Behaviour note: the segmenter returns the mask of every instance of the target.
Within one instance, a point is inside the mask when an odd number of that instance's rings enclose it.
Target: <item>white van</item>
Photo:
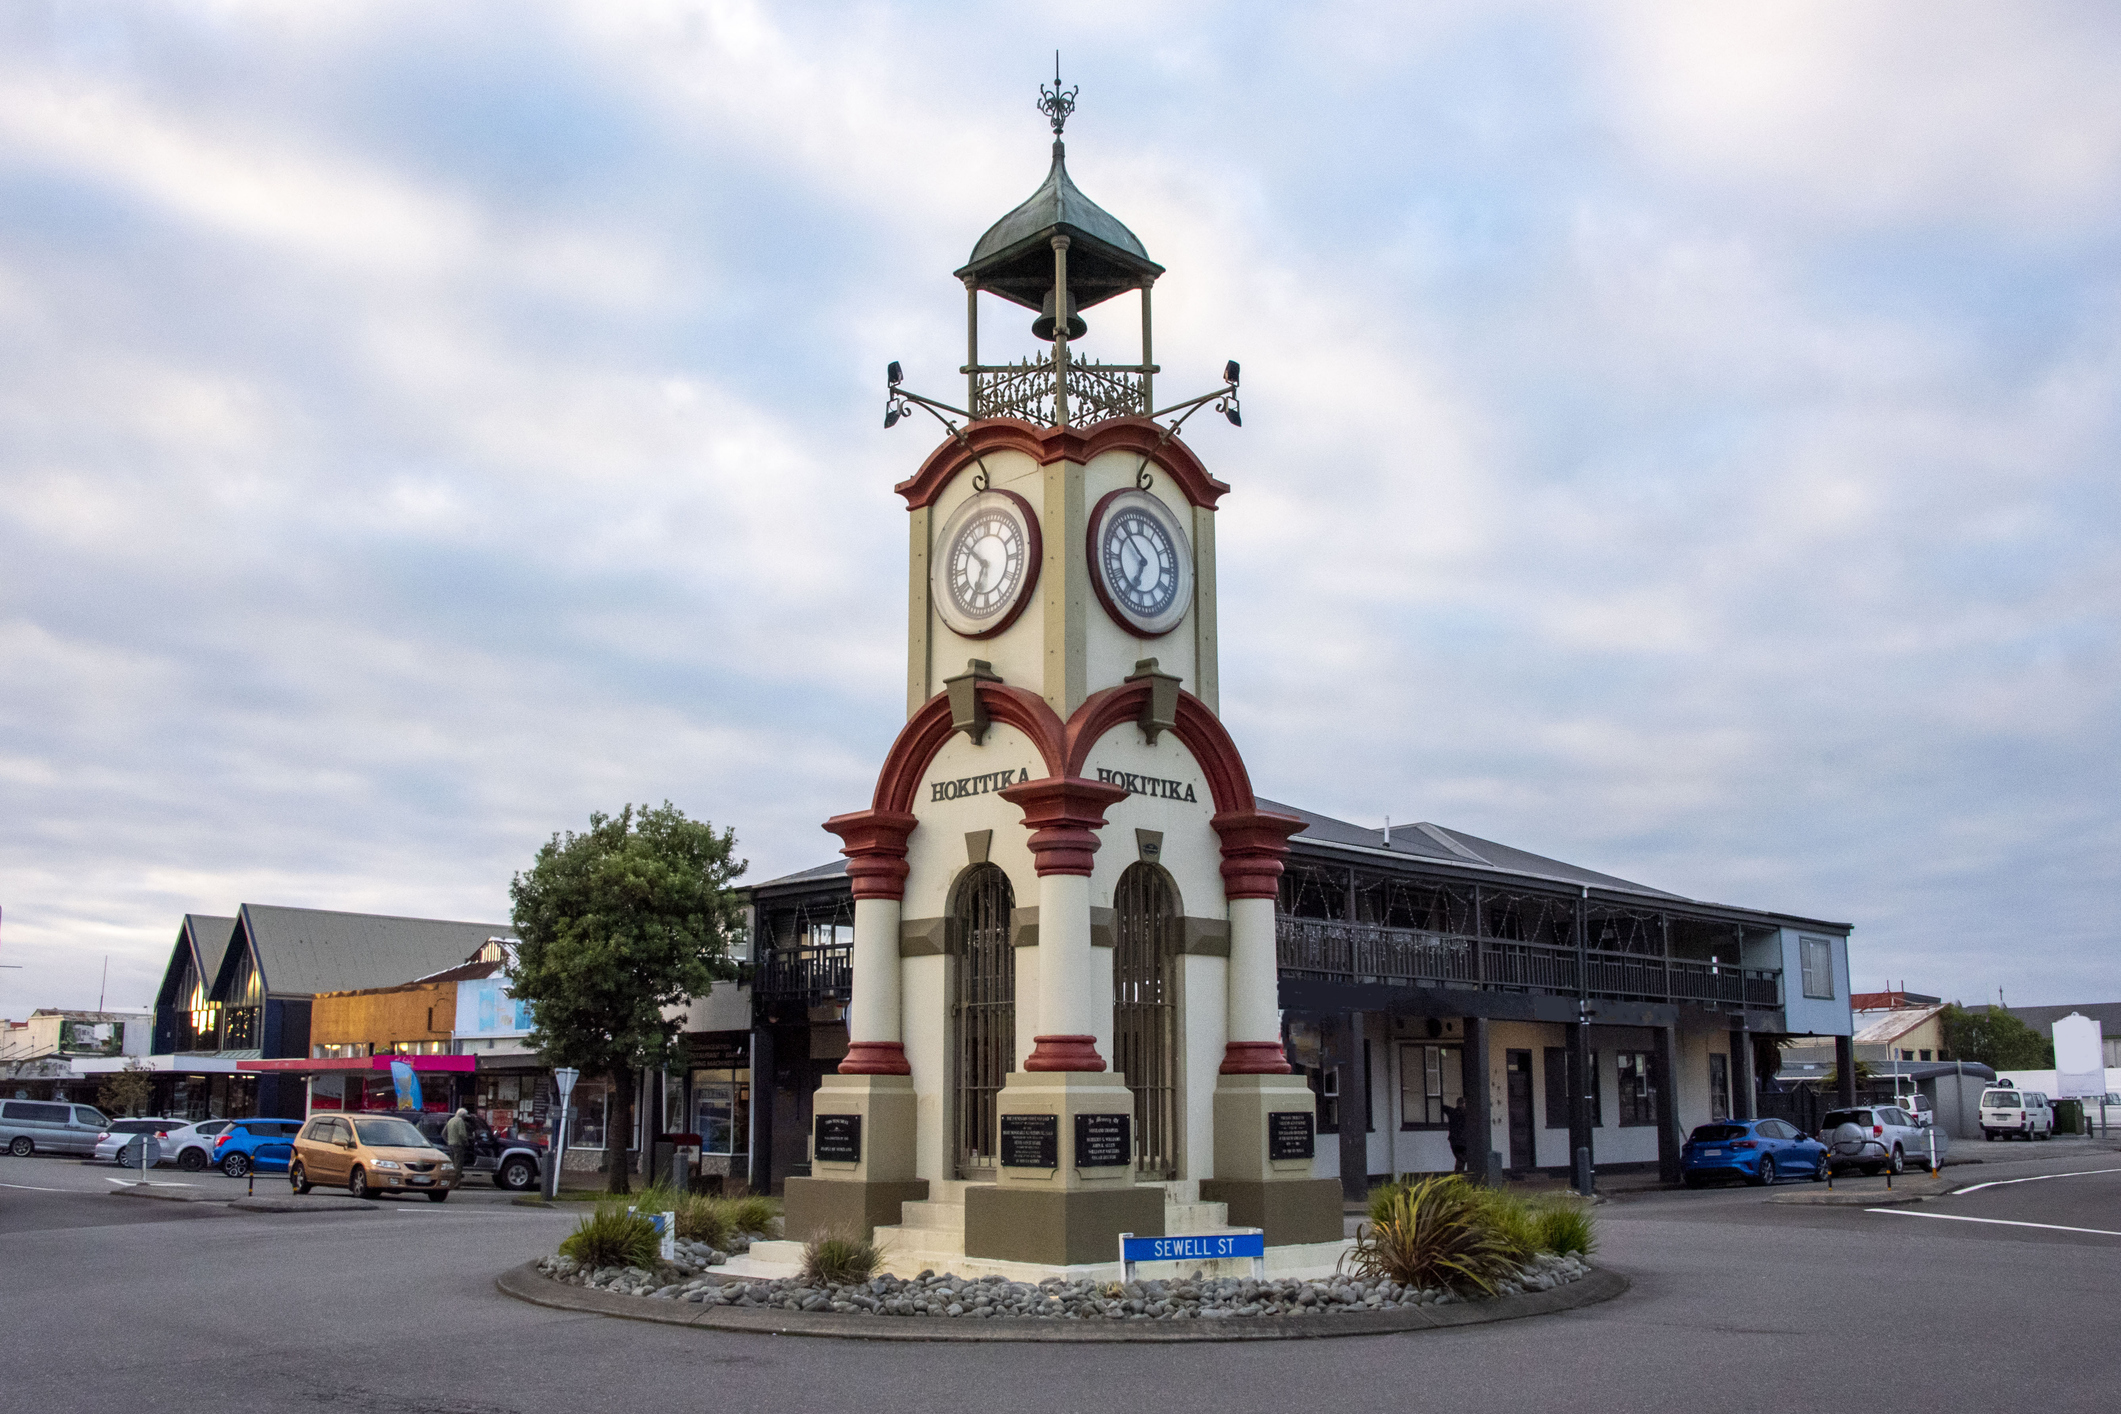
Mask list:
[[[1980,1099],[1979,1120],[1985,1140],[2021,1135],[2029,1140],[2051,1138],[2054,1130],[2054,1113],[2045,1094],[2006,1087],[1986,1089]]]

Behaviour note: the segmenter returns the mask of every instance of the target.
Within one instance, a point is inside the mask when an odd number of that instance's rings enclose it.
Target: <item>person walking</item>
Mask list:
[[[470,1173],[473,1160],[473,1132],[468,1109],[460,1107],[447,1123],[444,1130],[444,1138],[460,1176]]]
[[[1446,1124],[1448,1142],[1454,1157],[1454,1173],[1466,1172],[1466,1160],[1467,1148],[1464,1106],[1455,1107],[1445,1104],[1441,1108]]]

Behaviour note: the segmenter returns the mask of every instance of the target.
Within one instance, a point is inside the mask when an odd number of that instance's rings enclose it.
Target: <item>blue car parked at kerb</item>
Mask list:
[[[1683,1180],[1688,1187],[1698,1188],[1711,1180],[1736,1177],[1755,1185],[1773,1184],[1780,1177],[1803,1176],[1816,1180],[1826,1178],[1826,1146],[1784,1121],[1773,1119],[1731,1120],[1699,1126],[1689,1136],[1682,1155]]]
[[[235,1121],[216,1139],[212,1161],[228,1177],[243,1178],[253,1170],[285,1172],[290,1164],[293,1140],[303,1124],[301,1120],[252,1118]]]

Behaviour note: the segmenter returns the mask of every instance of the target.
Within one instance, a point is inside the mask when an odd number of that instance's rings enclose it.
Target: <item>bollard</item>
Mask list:
[[[1594,1185],[1594,1174],[1592,1166],[1592,1152],[1589,1146],[1577,1148],[1574,1153],[1574,1186],[1579,1194],[1586,1197],[1592,1196]]]
[[[255,1179],[256,1173],[255,1166],[247,1170],[247,1179],[248,1179],[246,1196],[255,1196]]]

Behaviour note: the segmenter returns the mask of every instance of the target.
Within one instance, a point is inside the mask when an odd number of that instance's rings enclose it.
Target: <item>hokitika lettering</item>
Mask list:
[[[1012,785],[1026,783],[1031,779],[1027,768],[1017,768],[951,780],[933,782],[931,786],[931,801],[940,802],[989,793]]]
[[[1119,786],[1130,793],[1197,804],[1197,796],[1191,784],[1178,780],[1149,777],[1121,771],[1098,768],[1097,775],[1099,782]]]

